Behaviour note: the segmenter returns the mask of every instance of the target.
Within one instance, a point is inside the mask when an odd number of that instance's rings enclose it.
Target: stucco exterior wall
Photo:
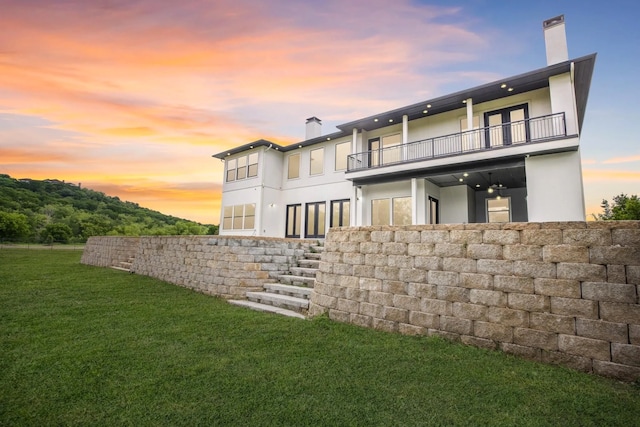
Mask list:
[[[640,378],[640,221],[622,221],[618,222],[588,222],[477,224],[393,227],[365,227],[334,229],[328,234],[309,311],[312,316],[327,312],[331,319],[367,327],[407,334],[440,335],[472,345],[500,350],[539,361],[564,365],[580,370],[630,381]]]

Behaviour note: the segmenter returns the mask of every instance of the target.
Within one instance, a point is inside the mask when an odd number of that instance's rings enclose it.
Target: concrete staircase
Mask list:
[[[263,286],[263,291],[246,293],[247,300],[229,300],[229,303],[259,311],[268,312],[296,318],[305,319],[309,304],[309,299],[313,289],[322,251],[325,249],[320,242],[317,246],[313,246],[311,252],[306,252],[303,259],[299,259],[297,267],[290,267],[290,271],[286,274],[278,275],[276,283],[268,283]]]
[[[127,272],[132,273],[131,268],[133,264],[135,258],[134,257],[130,257],[127,261],[121,261],[116,264],[111,266],[110,268],[118,270]]]

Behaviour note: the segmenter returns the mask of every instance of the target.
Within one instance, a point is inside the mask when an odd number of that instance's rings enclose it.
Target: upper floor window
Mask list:
[[[342,170],[346,170],[347,168],[348,155],[350,154],[350,142],[340,143],[335,145],[335,170],[338,171]]]
[[[324,170],[324,148],[319,148],[310,151],[310,175],[315,175],[322,174]]]
[[[251,154],[226,161],[226,181],[229,182],[257,176],[258,170],[258,153],[251,153]]]
[[[288,176],[287,174],[288,179],[292,179],[299,178],[300,174],[300,155],[299,153],[293,154],[288,157]]]

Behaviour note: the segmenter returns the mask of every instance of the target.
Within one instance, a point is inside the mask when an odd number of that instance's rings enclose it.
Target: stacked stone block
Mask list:
[[[135,257],[139,246],[139,237],[105,236],[97,236],[89,238],[85,246],[81,259],[81,263],[94,266],[107,267],[117,265],[122,262],[126,262]]]
[[[327,312],[332,319],[367,327],[407,334],[439,335],[472,345],[499,350],[540,361],[561,364],[577,369],[626,380],[640,379],[640,222],[636,221],[603,222],[473,224],[347,228],[332,230],[328,234],[309,313],[315,315]]]
[[[131,269],[134,273],[153,277],[201,292],[226,298],[243,298],[248,291],[262,290],[264,284],[273,280],[277,275],[286,273],[316,242],[310,240],[222,236],[151,236],[132,239],[124,237],[102,237],[89,239],[82,257],[82,263],[99,266],[108,266],[113,265],[114,252],[127,253],[127,257],[135,258]]]

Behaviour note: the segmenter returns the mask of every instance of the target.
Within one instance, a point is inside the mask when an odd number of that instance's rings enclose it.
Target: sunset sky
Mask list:
[[[598,52],[581,144],[587,213],[599,213],[601,200],[621,193],[640,194],[640,139],[636,126],[640,121],[640,25],[636,24],[640,9],[638,1],[503,1],[333,0],[317,1],[271,0],[0,0],[0,172],[19,178],[66,180],[169,214],[206,223],[218,224],[223,164],[211,155],[262,137],[284,145],[303,139],[305,118],[315,115],[323,120],[323,133],[332,133],[338,124],[546,66],[542,21],[564,13],[570,58]]]

